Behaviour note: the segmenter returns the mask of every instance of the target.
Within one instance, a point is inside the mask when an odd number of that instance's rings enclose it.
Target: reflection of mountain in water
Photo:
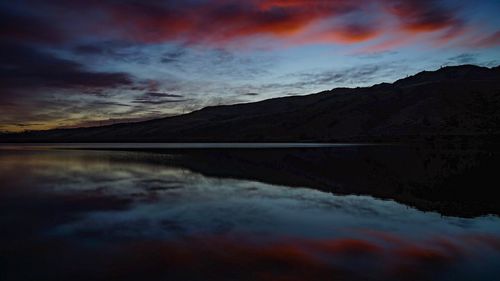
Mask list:
[[[14,150],[0,151],[0,228],[0,280],[284,280],[454,280],[490,280],[500,272],[500,219],[496,216],[465,218],[444,216],[431,212],[424,212],[387,200],[380,200],[367,196],[342,196],[295,186],[303,186],[342,193],[359,193],[394,199],[424,209],[434,209],[444,213],[469,216],[498,211],[498,202],[493,195],[495,177],[493,173],[498,154],[478,150],[438,151],[398,146],[354,146],[330,148],[267,149],[179,149],[150,152],[69,150]]]
[[[291,186],[301,186],[345,194],[366,194],[391,199],[426,210],[436,210],[445,214],[462,215],[466,216],[490,213],[500,214],[500,199],[494,195],[499,182],[496,173],[500,157],[499,153],[481,150],[450,150],[422,148],[413,148],[401,146],[359,146],[355,147],[282,149],[265,149],[185,150],[167,151],[181,157],[172,157],[167,163],[181,166],[208,176],[258,180],[263,182]]]

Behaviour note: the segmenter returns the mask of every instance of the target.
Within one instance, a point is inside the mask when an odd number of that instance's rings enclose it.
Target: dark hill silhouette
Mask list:
[[[278,98],[251,103],[207,107],[188,114],[142,122],[117,124],[109,126],[29,132],[0,136],[0,141],[7,142],[300,142],[361,141],[389,140],[394,141],[421,138],[447,138],[459,136],[468,138],[500,136],[500,67],[489,68],[470,65],[463,66],[445,67],[433,72],[425,71],[391,84],[385,83],[363,88],[339,88],[310,95]]]

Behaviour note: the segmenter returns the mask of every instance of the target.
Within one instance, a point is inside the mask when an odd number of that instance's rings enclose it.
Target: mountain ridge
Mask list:
[[[26,132],[14,134],[0,135],[0,142],[283,142],[324,142],[357,139],[371,141],[377,139],[400,139],[406,137],[500,135],[500,66],[490,68],[470,65],[444,67],[435,71],[424,71],[391,83],[381,83],[369,87],[347,88],[338,88],[308,95],[281,97],[254,102],[206,107],[186,114],[132,123],[124,123],[95,127]]]

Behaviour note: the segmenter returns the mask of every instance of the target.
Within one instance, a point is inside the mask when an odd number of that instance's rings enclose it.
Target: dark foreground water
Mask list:
[[[264,148],[250,147],[200,149],[196,147],[148,147],[146,152],[95,150],[88,146],[83,150],[4,146],[0,151],[0,280],[466,280],[497,280],[500,276],[500,219],[498,215],[498,200],[495,195],[497,158],[494,153],[474,150],[419,149],[393,146],[360,147],[356,146]]]

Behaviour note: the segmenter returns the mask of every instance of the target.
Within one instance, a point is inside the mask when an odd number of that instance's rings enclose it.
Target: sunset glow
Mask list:
[[[434,0],[419,1],[415,0],[329,0],[188,0],[103,1],[85,0],[23,0],[0,3],[0,86],[0,131],[38,130],[59,127],[90,126],[148,119],[186,113],[209,105],[228,104],[261,100],[273,97],[313,93],[338,87],[355,87],[393,81],[420,71],[436,69],[443,65],[472,64],[495,67],[500,62],[500,3],[495,0],[469,1]]]

